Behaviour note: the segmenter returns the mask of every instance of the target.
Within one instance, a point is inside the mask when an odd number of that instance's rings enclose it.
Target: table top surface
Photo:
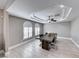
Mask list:
[[[48,37],[50,36],[45,35],[47,36],[45,36],[42,38],[43,40],[52,41],[54,37],[55,36]]]

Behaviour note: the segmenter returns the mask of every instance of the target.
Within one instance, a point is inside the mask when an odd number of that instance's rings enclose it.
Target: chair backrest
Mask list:
[[[47,33],[46,31],[45,35],[49,34]]]
[[[43,37],[45,35],[41,34],[40,33],[39,37]]]

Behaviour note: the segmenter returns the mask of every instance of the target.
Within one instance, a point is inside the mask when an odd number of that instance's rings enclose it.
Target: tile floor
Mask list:
[[[42,43],[38,40],[33,40],[23,45],[9,51],[9,54],[6,55],[6,57],[11,58],[79,58],[79,48],[74,45],[71,40],[62,39],[58,39],[56,44],[57,48],[58,49],[52,49],[54,48],[50,49],[50,51],[45,50],[40,47],[40,43]]]

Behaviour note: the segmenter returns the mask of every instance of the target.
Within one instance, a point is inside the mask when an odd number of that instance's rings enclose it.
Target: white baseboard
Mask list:
[[[17,47],[29,42],[30,41],[32,40],[28,40],[28,41],[23,42],[13,46],[12,46],[7,49],[11,50]],[[58,39],[62,39],[71,40],[79,49],[79,45],[73,40],[71,39],[73,38],[63,37],[57,37]],[[34,39],[33,38],[33,40],[34,40]]]
[[[60,39],[64,39],[71,40],[79,49],[79,44],[76,43],[72,38],[62,37],[57,37]]]
[[[7,49],[10,50],[11,50],[17,47],[29,42],[30,41],[35,39],[30,39],[32,40],[28,40],[24,42],[22,42],[18,44],[12,46]]]
[[[79,44],[77,44],[72,38],[71,40],[79,49]]]
[[[59,39],[63,39],[72,40],[72,38],[66,37],[56,37]]]
[[[17,47],[22,45],[32,40],[32,39],[24,42],[21,42],[21,43],[14,45],[8,48],[8,50],[11,50]],[[71,38],[67,38],[67,37],[58,37],[59,39],[67,39],[67,40],[71,40]],[[34,38],[33,38],[34,39]]]

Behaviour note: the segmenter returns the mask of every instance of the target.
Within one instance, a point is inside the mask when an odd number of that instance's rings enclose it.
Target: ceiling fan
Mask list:
[[[55,17],[48,16],[48,20],[49,24],[51,21],[55,22],[58,21],[53,18]]]
[[[54,18],[60,16],[59,12],[58,14],[54,15],[52,15],[48,16],[48,20],[49,24],[52,20],[52,22],[57,22],[57,19]]]
[[[60,16],[60,13],[57,14],[48,16],[48,20],[46,20],[47,21],[50,23],[53,22],[57,22],[57,19],[54,18]],[[34,14],[32,14],[34,15],[30,18],[35,19],[39,21],[43,21],[41,20],[45,21],[44,19],[42,19],[38,17]]]

